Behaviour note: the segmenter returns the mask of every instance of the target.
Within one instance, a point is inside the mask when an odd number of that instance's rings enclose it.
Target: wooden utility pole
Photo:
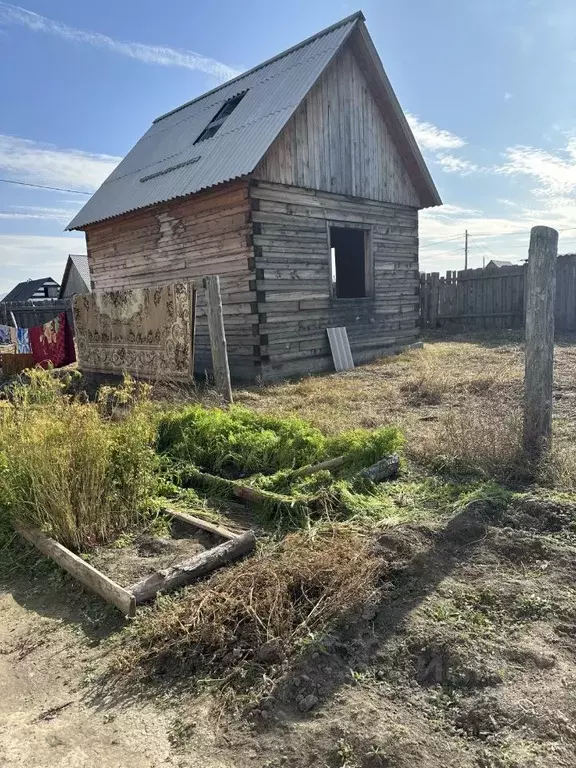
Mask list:
[[[210,340],[213,364],[213,368],[216,387],[227,402],[233,402],[223,315],[222,302],[220,288],[219,275],[203,277],[203,285],[205,293]]]
[[[550,445],[552,433],[553,369],[554,345],[554,310],[558,237],[558,231],[544,226],[533,227],[531,231],[527,271],[525,335],[526,339],[525,362],[524,419],[524,448],[528,456],[534,461],[538,461]]]
[[[468,232],[469,231],[465,230],[465,241],[464,252],[465,260],[464,269],[467,270],[468,268]]]

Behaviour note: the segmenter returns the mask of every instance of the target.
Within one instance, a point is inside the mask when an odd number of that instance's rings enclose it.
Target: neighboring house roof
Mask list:
[[[70,254],[68,257],[64,272],[60,289],[60,298],[62,298],[65,294],[70,273],[73,265],[75,267],[81,279],[85,286],[85,292],[91,292],[91,279],[89,267],[88,256],[85,254]]]
[[[492,266],[498,267],[499,268],[505,266],[514,266],[513,262],[505,260],[499,260],[493,259],[486,265],[487,267]]]
[[[76,229],[158,203],[189,195],[251,173],[312,87],[354,31],[355,46],[372,70],[371,87],[377,90],[378,101],[386,110],[386,119],[424,207],[442,203],[363,21],[364,15],[358,12],[247,72],[158,118],[66,228]],[[200,136],[227,101],[241,93],[245,94],[214,136],[198,142]]]
[[[3,302],[28,301],[36,297],[35,294],[47,284],[51,286],[59,287],[59,284],[50,277],[45,278],[31,279],[17,284],[2,300]],[[38,298],[45,298],[45,294],[37,297]]]

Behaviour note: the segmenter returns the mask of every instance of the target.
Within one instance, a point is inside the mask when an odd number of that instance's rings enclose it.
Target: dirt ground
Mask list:
[[[549,768],[576,768],[576,495],[535,490],[504,510],[486,499],[469,502],[450,519],[403,524],[383,530],[375,546],[386,567],[384,596],[378,606],[351,618],[320,646],[307,651],[270,694],[241,715],[223,709],[207,688],[187,689],[186,678],[152,688],[145,683],[130,687],[105,675],[123,619],[43,560],[29,560],[27,568],[0,576],[0,768],[148,768],[164,766],[183,768],[280,767],[307,768]],[[432,371],[425,359],[387,361],[349,373],[239,393],[241,402],[262,409],[297,411],[324,425],[332,415],[331,427],[379,425],[397,419],[413,429],[441,411],[468,408],[472,399],[517,400],[520,392],[522,352],[517,343],[458,344],[430,344],[444,362]],[[557,348],[555,408],[565,434],[572,433],[576,411],[576,347],[569,344]]]
[[[206,532],[191,528],[175,521],[169,530],[160,536],[144,533],[125,539],[121,538],[112,544],[94,549],[87,558],[90,563],[122,586],[127,587],[144,578],[154,572],[191,558],[200,553],[221,543],[221,539]]]

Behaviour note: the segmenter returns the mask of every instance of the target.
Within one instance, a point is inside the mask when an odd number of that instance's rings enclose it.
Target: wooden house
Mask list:
[[[45,278],[29,279],[19,283],[7,294],[2,299],[3,303],[15,302],[38,301],[57,298],[59,293],[59,284],[50,277]]]
[[[63,299],[91,292],[90,279],[90,274],[88,260],[88,256],[83,254],[69,254],[60,287],[59,298]]]
[[[158,118],[67,228],[85,231],[93,287],[98,290],[151,285],[220,274],[231,373],[237,379],[269,379],[333,369],[326,328],[346,325],[355,363],[367,361],[414,342],[418,335],[418,210],[442,203],[366,28],[363,15],[358,12],[249,71]],[[197,330],[197,367],[200,372],[211,365],[201,289]]]

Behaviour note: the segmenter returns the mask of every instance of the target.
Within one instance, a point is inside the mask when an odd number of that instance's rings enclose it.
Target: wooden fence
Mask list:
[[[43,300],[18,302],[0,302],[0,324],[14,326],[12,315],[13,313],[17,326],[23,328],[29,328],[39,326],[53,319],[60,313],[64,311],[68,313],[68,319],[73,329],[73,321],[71,303],[70,299],[47,299]]]
[[[524,299],[525,283],[525,265],[513,266],[504,266],[497,269],[475,269],[459,271],[448,271],[444,277],[437,273],[420,274],[420,287],[421,327],[426,328],[450,327],[450,325],[491,329],[523,328],[524,324],[525,303]],[[557,281],[555,311],[555,325],[559,332],[576,332],[576,255],[558,256],[557,265]]]

